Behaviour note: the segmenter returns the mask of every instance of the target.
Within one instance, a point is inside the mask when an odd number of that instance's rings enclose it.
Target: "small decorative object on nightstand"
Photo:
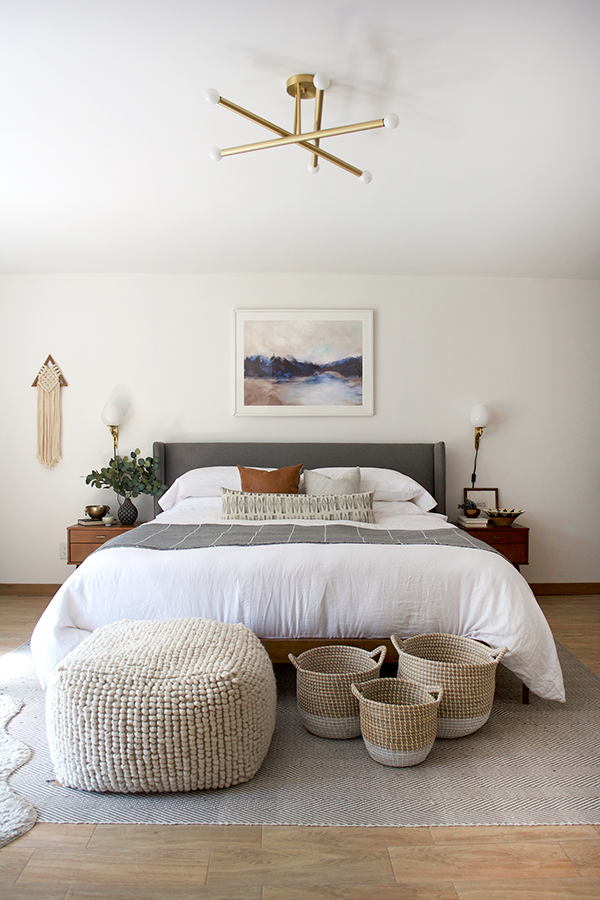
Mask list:
[[[459,504],[458,508],[463,509],[466,517],[471,518],[476,518],[480,516],[481,510],[473,500],[467,499],[463,504]]]
[[[493,525],[498,526],[512,526],[517,517],[524,513],[526,510],[518,509],[489,509],[484,511]]]

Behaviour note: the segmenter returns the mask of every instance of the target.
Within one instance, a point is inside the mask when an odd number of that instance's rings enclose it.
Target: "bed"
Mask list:
[[[32,637],[32,651],[42,686],[57,663],[98,627],[122,619],[154,619],[197,616],[228,622],[243,622],[260,637],[274,662],[287,661],[287,654],[328,642],[350,643],[371,649],[383,642],[391,649],[390,634],[404,638],[434,630],[468,636],[495,647],[508,646],[503,662],[539,697],[563,702],[565,698],[561,671],[551,631],[525,579],[504,557],[450,525],[445,514],[445,444],[173,442],[153,444],[159,463],[157,475],[169,490],[155,501],[155,519],[129,533],[129,546],[119,546],[119,537],[92,554],[63,584],[40,619]],[[369,497],[373,508],[370,519],[332,521],[332,514],[312,513],[309,520],[288,515],[265,522],[225,517],[230,494],[239,497],[239,482],[231,481],[239,466],[275,470],[297,464],[327,480],[356,468],[360,475],[360,491],[350,497]]]

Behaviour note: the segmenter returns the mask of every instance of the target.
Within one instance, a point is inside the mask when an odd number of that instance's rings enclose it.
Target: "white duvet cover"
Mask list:
[[[403,638],[430,631],[468,636],[496,647],[508,646],[503,662],[538,696],[562,702],[565,698],[561,671],[551,631],[525,579],[504,557],[486,550],[426,545],[287,544],[255,547],[226,547],[164,551],[135,548],[106,548],[93,553],[66,581],[47,608],[34,630],[31,646],[41,684],[45,686],[51,670],[96,628],[123,619],[154,619],[196,616],[245,625],[262,638],[381,638],[396,634]],[[360,527],[416,529],[453,528],[442,515],[420,511],[413,503],[375,503],[377,524]],[[153,521],[181,524],[221,521],[219,497],[183,501]]]

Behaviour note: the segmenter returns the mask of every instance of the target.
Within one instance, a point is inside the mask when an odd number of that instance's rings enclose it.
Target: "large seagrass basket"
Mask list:
[[[321,737],[336,739],[347,739],[359,736],[361,732],[359,704],[352,693],[351,686],[353,682],[359,683],[377,678],[386,654],[386,646],[382,645],[372,651],[344,645],[329,645],[306,650],[296,658],[290,653],[289,658],[297,670],[297,700],[300,717],[305,728],[310,732]]]
[[[408,679],[424,684],[441,684],[444,689],[444,695],[438,711],[437,736],[441,738],[456,738],[472,733],[484,725],[490,715],[494,698],[496,669],[499,662],[507,651],[506,647],[493,649],[466,637],[436,633],[431,633],[413,637],[403,641],[393,634],[391,640],[398,653],[398,678]]]
[[[352,685],[352,692],[359,702],[361,729],[366,748],[370,756],[377,762],[388,766],[405,767],[419,764],[428,756],[436,737],[438,708],[444,693],[441,686],[425,686],[411,681],[391,678],[382,678]]]

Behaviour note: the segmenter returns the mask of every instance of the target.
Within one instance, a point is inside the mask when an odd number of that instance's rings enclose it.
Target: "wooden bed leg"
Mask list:
[[[522,704],[529,704],[530,700],[529,695],[529,689],[524,683],[522,686]]]

